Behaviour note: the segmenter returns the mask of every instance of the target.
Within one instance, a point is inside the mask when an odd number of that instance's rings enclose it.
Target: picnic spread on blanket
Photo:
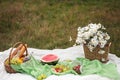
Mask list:
[[[87,60],[89,59],[82,58],[78,58],[75,60],[70,62],[68,61],[63,61],[58,63],[54,66],[55,65],[43,65],[38,61],[31,56],[31,59],[28,61],[20,65],[12,65],[12,68],[16,70],[18,72],[24,73],[34,76],[37,80],[41,80],[51,75],[58,75],[71,74],[80,75],[84,76],[82,75],[96,74],[107,77],[114,80],[119,80],[120,78],[118,71],[117,73],[116,65],[111,63],[107,64],[103,64],[97,60],[91,61]],[[80,71],[80,67],[77,68],[78,65],[79,67],[79,65],[83,67],[82,68]]]
[[[93,60],[91,61],[88,59],[81,57],[77,56],[79,57],[75,58],[75,60],[66,60],[68,59],[61,61],[59,61],[59,56],[55,55],[56,54],[51,54],[43,55],[43,57],[47,60],[47,59],[49,60],[51,59],[50,63],[49,61],[44,61],[43,62],[41,57],[41,61],[39,58],[39,60],[34,58],[34,55],[33,57],[31,53],[29,56],[27,49],[28,48],[24,46],[27,44],[24,44],[20,42],[18,42],[17,45],[18,45],[17,48],[13,51],[12,52],[13,48],[11,49],[10,53],[9,58],[6,59],[4,63],[6,64],[4,65],[11,63],[10,64],[8,68],[8,64],[6,67],[5,65],[6,71],[8,71],[10,73],[17,73],[26,74],[30,75],[34,77],[38,80],[42,80],[52,75],[62,75],[71,74],[83,76],[86,75],[95,74],[105,77],[107,77],[114,80],[119,80],[120,78],[118,70],[117,72],[117,68],[116,64],[112,63],[103,63],[98,60]],[[22,50],[20,51],[18,49],[21,47],[21,49]],[[23,54],[26,50],[27,53]],[[21,51],[23,51],[22,54]],[[16,50],[18,50],[19,51],[16,51]],[[16,44],[15,45],[16,47]],[[23,48],[24,47],[24,50]],[[55,59],[56,58],[58,59]]]

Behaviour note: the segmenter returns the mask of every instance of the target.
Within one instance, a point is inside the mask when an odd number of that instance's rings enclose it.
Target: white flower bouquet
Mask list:
[[[108,57],[109,48],[111,43],[108,42],[110,38],[110,37],[106,31],[105,31],[106,29],[103,25],[99,24],[91,24],[93,23],[87,25],[87,26],[80,28],[82,27],[78,27],[78,33],[76,41],[76,44],[83,44],[84,46],[85,57],[92,60],[95,59],[97,59],[101,61],[102,62],[106,62],[108,60],[107,55]]]

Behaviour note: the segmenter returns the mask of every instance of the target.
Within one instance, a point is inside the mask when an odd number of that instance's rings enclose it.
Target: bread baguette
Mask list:
[[[20,49],[21,51],[21,49],[23,46],[23,44],[20,44],[13,52],[11,55],[11,59],[12,58],[17,54]]]
[[[19,58],[23,57],[24,55],[24,53],[26,49],[25,47],[26,46],[27,48],[27,44],[25,44],[25,45],[24,47],[23,45],[19,53]]]

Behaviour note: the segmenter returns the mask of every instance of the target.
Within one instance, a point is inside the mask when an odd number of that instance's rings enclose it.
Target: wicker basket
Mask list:
[[[17,43],[13,45],[12,50],[11,48],[9,56],[4,62],[5,70],[9,73],[17,73],[17,71],[16,71],[11,67],[11,63],[10,62],[12,58],[16,55],[17,55],[17,52],[13,53],[14,49],[14,48],[18,49],[18,51],[21,47],[19,46],[21,45],[25,47],[25,52],[26,52],[24,56],[27,56],[28,54],[27,48],[24,43],[20,42],[17,42]],[[20,47],[18,48],[15,47]]]
[[[109,44],[106,44],[104,48],[102,50],[106,51],[105,52],[104,54],[100,54],[97,52],[101,49],[100,46],[98,46],[91,52],[87,46],[87,45],[84,44],[83,46],[84,50],[85,58],[92,60],[95,60],[96,59],[102,62],[103,63],[107,63],[105,62],[109,61],[108,56],[109,50],[111,43],[107,43]]]

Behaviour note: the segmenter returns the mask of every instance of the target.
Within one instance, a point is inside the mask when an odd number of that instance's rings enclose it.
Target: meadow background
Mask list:
[[[74,45],[77,34],[77,29],[80,25],[82,27],[87,25],[90,23],[100,23],[104,25],[107,29],[107,31],[111,37],[110,42],[111,40],[112,44],[111,49],[110,48],[111,53],[115,54],[120,57],[120,0],[0,0],[0,51],[3,51],[9,48],[15,43],[19,41],[21,41],[28,44],[29,47],[43,49],[65,48],[66,48],[70,47]],[[71,35],[73,41],[69,41]]]

